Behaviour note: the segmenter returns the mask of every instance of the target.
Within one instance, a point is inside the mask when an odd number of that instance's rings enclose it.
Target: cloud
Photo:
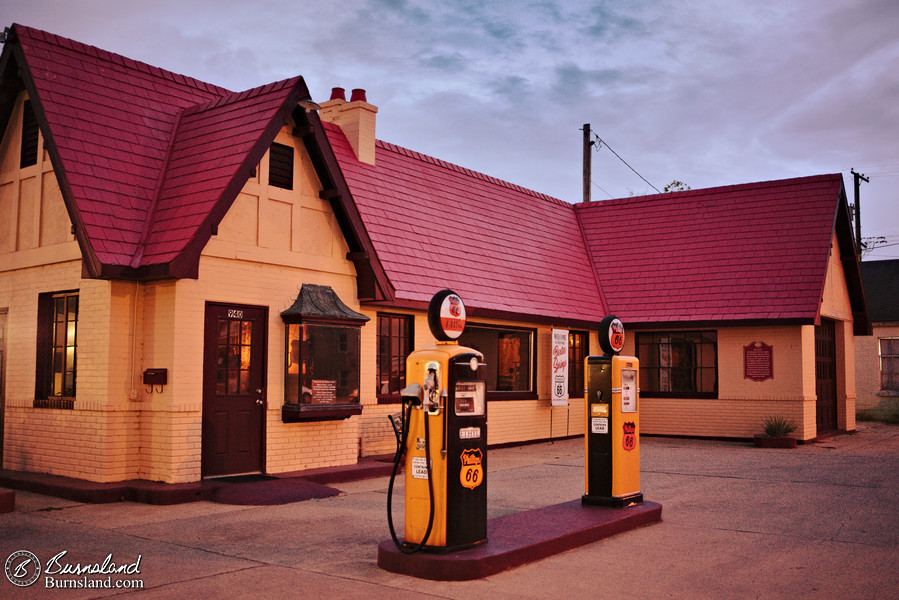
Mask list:
[[[695,188],[871,167],[876,176],[865,190],[868,228],[899,232],[889,169],[873,166],[895,164],[895,140],[899,138],[897,96],[899,4],[894,0],[764,0],[758,2],[645,0],[623,3],[610,0],[444,0],[344,0],[339,4],[268,0],[224,4],[210,0],[156,0],[150,4],[114,1],[0,0],[0,13],[8,18],[238,91],[302,73],[315,99],[327,98],[332,86],[367,88],[369,100],[378,106],[378,137],[574,202],[581,196],[581,128],[585,122],[658,188],[677,178]],[[605,148],[593,155],[594,181],[615,196],[648,187]]]

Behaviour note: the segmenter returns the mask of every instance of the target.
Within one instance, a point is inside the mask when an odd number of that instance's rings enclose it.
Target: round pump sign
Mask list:
[[[429,326],[436,339],[440,341],[449,341],[459,339],[464,329],[466,321],[466,314],[464,304],[459,296],[450,290],[442,290],[433,296],[429,306],[428,317]]]
[[[625,337],[623,324],[615,315],[609,315],[602,320],[599,329],[599,341],[601,349],[608,355],[619,354],[623,348]]]

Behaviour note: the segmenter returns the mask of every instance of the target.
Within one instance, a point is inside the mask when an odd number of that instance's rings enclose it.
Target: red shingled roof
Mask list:
[[[858,335],[870,331],[840,174],[572,205],[494,178],[378,140],[375,166],[359,162],[339,127],[295,109],[298,98],[309,93],[299,76],[238,94],[44,32],[14,25],[0,57],[0,76],[9,82],[21,77],[30,97],[91,277],[195,277],[200,252],[292,110],[314,166],[332,202],[358,272],[360,297],[401,306],[424,307],[438,288],[449,287],[461,294],[475,315],[575,324],[594,324],[611,311],[631,325],[774,321],[812,323],[818,318],[832,236],[837,233]],[[9,95],[0,97],[0,118],[9,119]]]
[[[381,263],[395,289],[396,303],[427,304],[434,292],[447,286],[461,295],[474,314],[523,315],[562,322],[599,322],[606,313],[575,214],[570,204],[482,174],[391,144],[377,141],[375,166],[359,162],[339,127],[325,123],[328,138]]]
[[[305,85],[299,77],[236,94],[220,88],[35,29],[14,25],[7,45],[14,44],[13,53],[45,136],[45,147],[50,153],[91,275],[115,277],[136,269],[152,276],[186,275],[195,270],[199,249],[209,237],[209,229],[200,226],[221,218],[277,132]]]
[[[837,174],[646,196],[575,205],[609,308],[626,323],[634,324],[758,320],[792,320],[812,323],[817,318],[840,202],[846,211],[841,175]]]

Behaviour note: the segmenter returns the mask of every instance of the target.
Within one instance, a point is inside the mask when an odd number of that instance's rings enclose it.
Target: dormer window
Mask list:
[[[291,146],[273,143],[270,149],[269,166],[269,185],[280,188],[289,190],[293,190],[293,174],[294,152]]]
[[[38,124],[32,108],[30,100],[25,100],[23,108],[23,117],[21,147],[20,158],[20,168],[25,168],[37,164],[39,129]]]

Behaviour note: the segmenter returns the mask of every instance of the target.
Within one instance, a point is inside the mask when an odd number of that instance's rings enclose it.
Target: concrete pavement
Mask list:
[[[201,501],[167,507],[134,503],[86,504],[17,491],[15,512],[0,515],[0,561],[20,550],[31,552],[42,562],[45,571],[31,587],[16,587],[0,575],[0,598],[100,598],[127,593],[138,598],[483,598],[895,598],[899,589],[899,426],[860,422],[859,432],[788,450],[758,450],[747,443],[642,437],[641,442],[641,488],[646,499],[664,505],[663,521],[486,578],[464,582],[436,582],[389,573],[376,567],[377,544],[389,537],[385,518],[387,477],[333,484],[345,493],[335,497],[275,506],[234,506]],[[583,440],[577,439],[490,451],[487,507],[491,518],[573,500],[583,494]],[[113,589],[46,589],[48,576],[56,583],[80,578],[58,573],[62,568],[102,564],[111,553],[110,561],[125,568],[139,560],[139,573],[81,576],[82,585],[143,585],[142,592]],[[395,519],[401,532],[402,488],[395,499]]]

